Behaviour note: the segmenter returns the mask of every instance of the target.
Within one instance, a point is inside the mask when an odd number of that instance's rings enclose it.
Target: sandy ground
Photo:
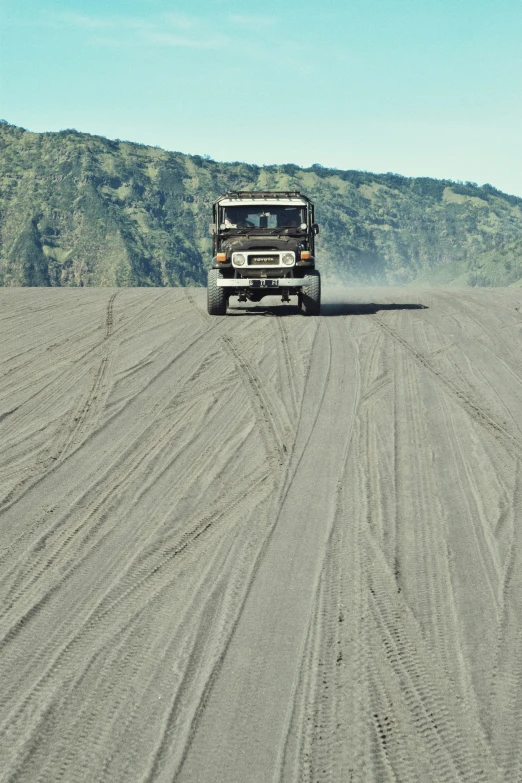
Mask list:
[[[321,318],[305,318],[288,306],[234,306],[228,318],[208,318],[204,290],[0,289],[1,353],[0,410],[0,779],[4,783],[171,783],[372,782],[522,781],[522,293],[511,290],[375,289],[327,290]]]

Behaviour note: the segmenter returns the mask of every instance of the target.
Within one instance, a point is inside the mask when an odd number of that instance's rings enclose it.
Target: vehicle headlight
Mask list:
[[[294,262],[294,254],[292,253],[284,253],[282,256],[282,263],[286,265],[292,265]]]
[[[245,264],[246,260],[244,255],[239,253],[235,253],[234,256],[233,260],[235,265],[241,266]]]

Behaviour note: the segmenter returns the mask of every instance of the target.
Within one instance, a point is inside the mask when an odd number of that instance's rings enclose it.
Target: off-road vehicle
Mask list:
[[[217,199],[213,205],[213,222],[211,226],[213,237],[213,262],[208,274],[208,314],[225,316],[230,296],[237,296],[240,302],[259,302],[264,296],[280,294],[283,302],[290,302],[290,296],[296,296],[300,310],[307,315],[318,315],[320,311],[321,284],[319,272],[315,268],[314,241],[320,227],[314,222],[314,205],[308,197],[298,191],[271,191],[261,192],[231,191]]]

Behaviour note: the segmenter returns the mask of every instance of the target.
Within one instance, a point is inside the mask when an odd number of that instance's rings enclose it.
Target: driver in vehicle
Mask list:
[[[235,208],[227,208],[225,216],[225,228],[247,228],[254,227],[254,224],[246,218],[244,212]]]

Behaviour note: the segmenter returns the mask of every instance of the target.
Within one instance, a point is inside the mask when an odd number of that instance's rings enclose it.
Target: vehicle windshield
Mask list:
[[[306,222],[306,207],[259,204],[261,205],[228,206],[223,208],[223,223],[225,228],[255,228],[266,229],[299,228],[301,224]]]

